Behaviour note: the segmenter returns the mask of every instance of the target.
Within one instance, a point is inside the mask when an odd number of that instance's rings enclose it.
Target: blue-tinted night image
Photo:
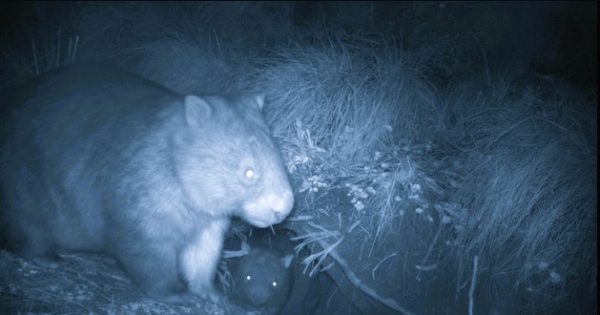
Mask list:
[[[597,2],[85,2],[0,2],[0,314],[145,314],[322,315],[403,314],[408,315],[597,314]]]

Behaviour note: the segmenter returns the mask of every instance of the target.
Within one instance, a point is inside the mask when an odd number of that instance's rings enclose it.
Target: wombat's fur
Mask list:
[[[212,282],[230,217],[237,216],[256,226],[265,227],[282,221],[293,208],[293,195],[281,158],[261,113],[264,98],[255,95],[237,96],[182,96],[136,76],[110,67],[93,65],[72,67],[48,75],[27,86],[13,100],[4,99],[0,140],[1,230],[7,244],[27,258],[44,257],[59,251],[101,251],[113,256],[121,263],[140,289],[159,299],[175,302],[189,289],[192,293],[216,299]]]

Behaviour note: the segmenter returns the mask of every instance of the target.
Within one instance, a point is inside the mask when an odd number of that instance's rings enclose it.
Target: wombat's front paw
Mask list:
[[[145,288],[144,292],[149,296],[155,299],[165,303],[174,304],[185,304],[191,302],[191,294],[183,284],[178,281],[165,282],[155,281],[151,283],[141,282],[140,287]]]
[[[190,291],[196,295],[197,295],[206,300],[210,300],[214,303],[220,303],[224,300],[223,299],[222,295],[214,289],[215,288],[211,285],[197,285],[190,287]]]
[[[172,294],[167,294],[158,298],[160,300],[167,303],[172,304],[182,304],[189,303],[190,301],[190,295],[185,293],[174,293]]]
[[[59,265],[62,260],[62,259],[59,255],[55,254],[44,255],[46,256],[37,257],[33,258],[32,262],[39,267],[50,269],[56,269]]]
[[[223,302],[223,297],[220,293],[213,289],[211,291],[207,292],[207,298],[211,300],[214,303],[218,303],[218,304]]]

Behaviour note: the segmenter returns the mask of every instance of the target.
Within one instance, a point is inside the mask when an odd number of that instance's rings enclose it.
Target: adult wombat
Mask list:
[[[101,65],[71,66],[43,77],[25,87],[11,100],[4,99],[0,140],[1,230],[7,244],[27,258],[46,257],[58,251],[101,251],[113,256],[122,264],[139,288],[155,298],[175,302],[189,289],[193,293],[215,299],[212,281],[231,216],[238,216],[257,227],[265,227],[282,221],[291,211],[294,199],[282,160],[261,113],[264,98],[256,95],[232,96],[181,96],[158,85],[123,71]]]

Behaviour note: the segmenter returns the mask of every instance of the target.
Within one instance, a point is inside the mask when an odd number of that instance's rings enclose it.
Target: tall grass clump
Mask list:
[[[362,152],[377,149],[376,143],[384,139],[387,144],[397,141],[406,142],[418,137],[418,129],[422,129],[432,111],[433,97],[427,86],[421,83],[410,66],[403,59],[402,52],[391,46],[381,47],[361,47],[338,37],[330,37],[315,44],[297,42],[278,49],[269,56],[259,59],[246,88],[266,92],[271,102],[267,116],[272,123],[275,135],[296,138],[295,126],[288,123],[298,121],[309,129],[314,143],[349,162],[358,157],[356,148],[361,146]]]
[[[279,139],[291,170],[300,167],[313,171],[324,177],[322,187],[335,183],[340,184],[344,181],[352,186],[361,183],[372,183],[378,175],[389,175],[379,187],[371,187],[372,195],[381,187],[386,198],[379,196],[370,200],[387,200],[401,185],[394,187],[393,182],[399,182],[406,186],[419,176],[418,162],[409,153],[407,147],[426,141],[434,132],[436,120],[433,91],[421,81],[401,51],[394,46],[386,45],[386,41],[368,41],[353,37],[330,36],[314,41],[300,41],[275,49],[274,53],[257,61],[254,71],[242,82],[246,84],[242,89],[266,92],[269,100],[266,115],[275,136]],[[383,208],[373,207],[373,211],[390,214],[390,206]],[[392,220],[390,216],[379,217],[384,221]],[[359,212],[364,207],[358,206]]]
[[[14,17],[18,21],[29,21],[29,23],[19,24],[3,24],[2,40],[4,45],[0,47],[0,88],[10,90],[9,86],[19,85],[48,71],[68,65],[76,61],[80,55],[81,39],[78,29],[80,20],[81,5],[73,3],[56,3],[52,5],[41,2],[28,2],[24,3],[5,3],[0,9],[6,11],[6,16]]]
[[[507,276],[514,286],[526,291],[535,299],[545,301],[541,307],[548,308],[563,303],[579,294],[591,294],[595,286],[597,217],[596,190],[597,186],[596,105],[580,97],[563,85],[545,86],[543,95],[527,89],[515,96],[511,86],[492,81],[490,87],[483,84],[470,95],[463,93],[454,102],[455,132],[451,141],[458,148],[464,162],[458,171],[462,176],[461,185],[453,195],[452,200],[468,209],[467,219],[456,230],[456,245],[452,252],[457,263],[460,282],[470,279],[471,262],[475,255],[481,258],[482,267],[492,279]],[[459,104],[466,101],[472,104]]]

